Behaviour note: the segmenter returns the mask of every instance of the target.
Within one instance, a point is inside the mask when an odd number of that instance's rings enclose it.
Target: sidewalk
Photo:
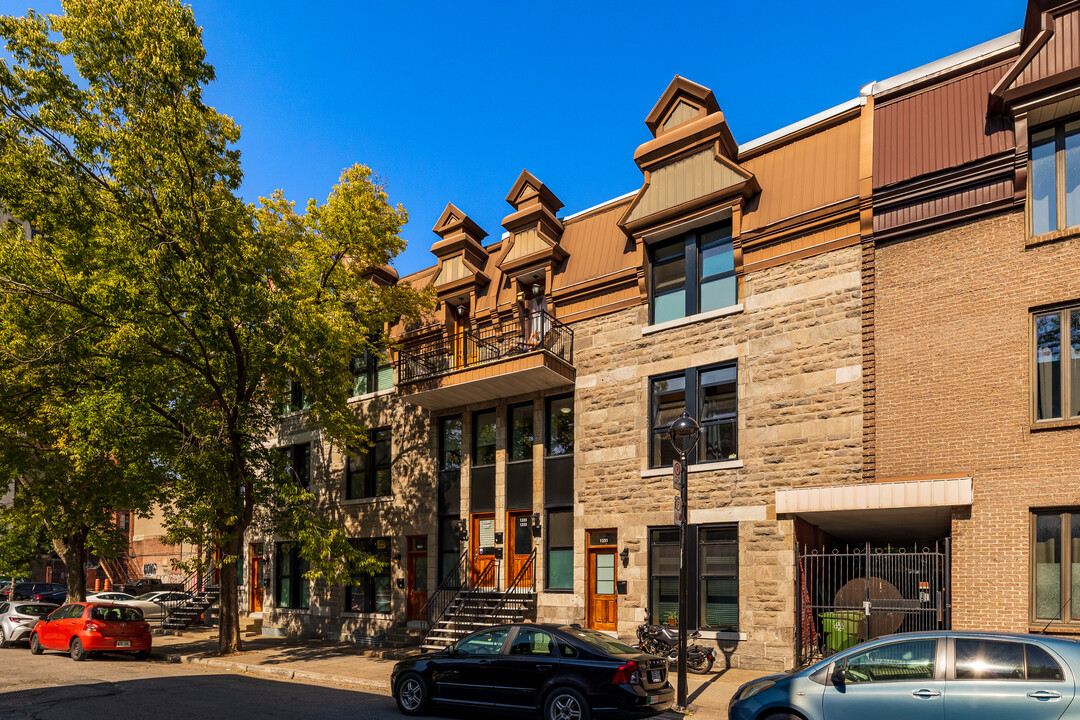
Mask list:
[[[171,662],[184,663],[276,679],[315,684],[344,686],[366,691],[389,693],[389,677],[395,662],[411,652],[407,650],[386,651],[361,649],[352,644],[317,640],[294,640],[278,637],[244,637],[244,651],[230,656],[217,656],[217,628],[197,628],[185,630],[182,635],[154,635],[154,658]],[[732,669],[725,671],[716,671],[704,676],[688,675],[689,701],[695,717],[711,720],[725,720],[729,700],[739,685],[765,673]],[[666,713],[663,717],[680,717],[673,713]]]

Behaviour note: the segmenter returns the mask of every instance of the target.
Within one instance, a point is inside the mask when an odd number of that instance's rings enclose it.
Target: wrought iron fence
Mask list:
[[[797,650],[799,663],[803,666],[863,641],[895,632],[948,629],[951,623],[950,610],[949,539],[930,548],[895,548],[890,546],[873,548],[868,544],[861,548],[829,551],[799,548],[797,567]]]
[[[450,336],[412,344],[404,339],[397,361],[398,383],[409,383],[534,352],[548,352],[572,364],[573,342],[573,331],[545,312],[537,312],[524,317],[517,323],[486,327],[474,330],[462,330]]]

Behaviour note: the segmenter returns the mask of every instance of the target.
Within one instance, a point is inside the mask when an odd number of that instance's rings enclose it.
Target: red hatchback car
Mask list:
[[[137,659],[144,659],[150,655],[152,640],[149,626],[138,609],[110,603],[84,602],[64,605],[36,624],[30,637],[30,649],[33,654],[40,654],[46,649],[69,652],[72,658],[77,661],[85,660],[90,653],[104,651],[133,653]]]

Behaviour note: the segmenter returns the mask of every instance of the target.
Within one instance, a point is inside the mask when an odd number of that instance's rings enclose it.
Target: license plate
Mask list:
[[[127,648],[131,647],[131,641],[123,640],[117,640],[115,646],[121,648]]]
[[[650,673],[650,681],[654,683],[660,682],[662,678],[661,671],[657,670],[651,670]]]

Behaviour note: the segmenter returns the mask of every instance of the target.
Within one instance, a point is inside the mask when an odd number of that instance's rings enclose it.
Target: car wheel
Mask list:
[[[5,630],[0,626],[0,648],[4,648],[8,647],[8,642]]]
[[[415,673],[407,673],[398,680],[395,690],[395,699],[400,711],[407,715],[417,715],[422,713],[426,708],[429,702],[429,694],[426,682],[421,676]]]
[[[548,695],[544,705],[543,720],[589,720],[591,713],[587,702],[579,692],[570,688],[557,688]]]
[[[79,638],[75,637],[71,642],[70,649],[70,655],[73,660],[78,661],[83,661],[87,659],[88,655]]]
[[[31,635],[30,642],[30,648],[31,654],[36,655],[42,654],[44,649],[40,642],[38,635],[35,633]]]

